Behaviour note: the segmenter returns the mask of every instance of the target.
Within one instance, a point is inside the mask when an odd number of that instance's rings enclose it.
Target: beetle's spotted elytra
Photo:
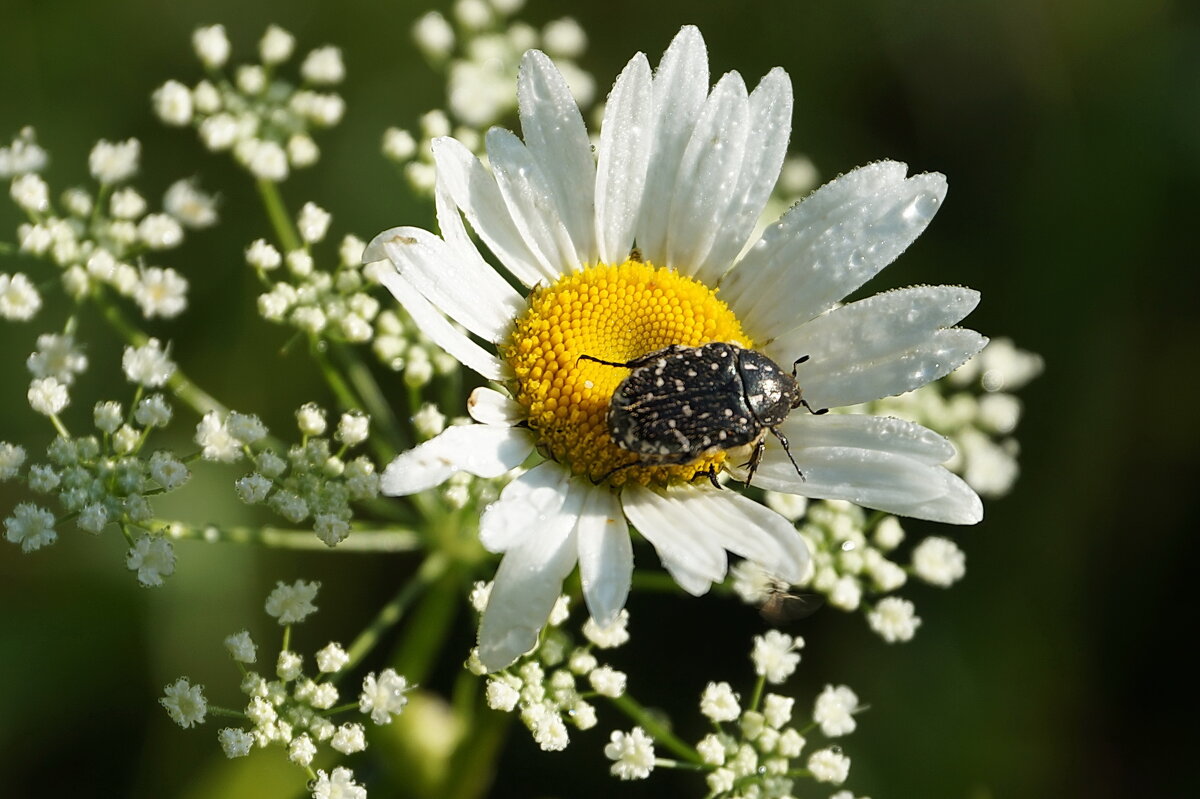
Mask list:
[[[826,411],[809,408],[796,379],[796,369],[808,356],[796,359],[790,375],[764,354],[728,342],[713,342],[698,346],[672,345],[626,362],[613,362],[582,354],[579,358],[632,371],[614,391],[606,416],[612,443],[638,457],[612,471],[637,465],[686,464],[713,453],[751,446],[746,483],[751,481],[765,451],[765,433],[768,429],[780,442],[802,479],[803,475],[790,452],[788,439],[777,429],[794,408],[803,406],[816,415]],[[715,469],[703,473],[719,489]]]

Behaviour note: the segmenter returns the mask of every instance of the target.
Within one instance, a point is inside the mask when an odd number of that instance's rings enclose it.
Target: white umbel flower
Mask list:
[[[193,33],[192,40],[193,48],[201,61],[207,68],[220,69],[226,62],[230,54],[231,46],[223,25],[217,24],[196,29]]]
[[[14,321],[26,321],[32,318],[40,308],[42,303],[40,296],[32,282],[23,273],[17,273],[12,275],[0,273],[0,317]]]
[[[133,138],[115,144],[101,139],[93,148],[89,155],[89,169],[94,178],[104,184],[115,184],[127,179],[137,172],[140,155],[140,142]]]
[[[827,737],[836,737],[846,735],[854,731],[857,725],[853,715],[858,706],[858,696],[848,687],[827,685],[824,690],[816,699],[812,718],[820,727],[823,735]]]
[[[934,173],[908,177],[904,164],[883,161],[848,173],[794,206],[751,247],[745,247],[779,174],[787,146],[792,108],[791,82],[781,69],[772,70],[751,93],[737,73],[726,74],[710,92],[706,47],[696,28],[683,28],[654,73],[641,53],[630,61],[610,93],[595,152],[566,80],[543,52],[526,53],[517,84],[523,139],[496,127],[487,133],[488,168],[454,138],[433,141],[439,237],[414,227],[393,228],[376,237],[363,256],[367,262],[389,259],[395,268],[381,278],[429,339],[486,379],[506,383],[511,395],[477,389],[468,408],[477,424],[452,427],[393,461],[381,479],[384,494],[406,495],[432,488],[460,470],[492,479],[520,466],[536,447],[555,455],[514,478],[481,517],[480,535],[485,548],[504,555],[480,629],[479,656],[489,670],[501,669],[534,645],[567,576],[577,562],[591,616],[606,624],[624,605],[632,573],[631,523],[655,548],[668,573],[688,592],[698,596],[726,576],[728,551],[762,564],[791,584],[804,578],[810,555],[792,522],[734,490],[715,490],[704,479],[745,459],[713,446],[692,461],[640,459],[614,443],[604,418],[614,391],[629,370],[614,366],[669,346],[735,341],[785,366],[808,354],[798,378],[811,408],[849,406],[910,390],[949,373],[987,342],[976,332],[952,327],[978,303],[978,293],[959,287],[925,285],[838,304],[899,255],[924,229],[945,197],[945,177]],[[789,454],[771,439],[753,480],[755,487],[811,497],[845,500],[894,513],[963,525],[980,521],[983,506],[970,486],[941,466],[955,451],[945,438],[913,423],[864,415],[813,415],[797,409],[777,429],[792,442]],[[534,292],[527,298],[486,262],[470,240],[463,216],[511,276]]]
[[[353,773],[350,769],[340,766],[327,773],[323,770],[317,770],[317,778],[311,785],[311,794],[314,799],[367,799],[367,790],[355,782]]]
[[[174,722],[185,729],[204,722],[207,712],[207,702],[203,694],[203,685],[193,685],[185,678],[179,678],[173,683],[164,687],[164,695],[159,701]]]
[[[313,604],[320,586],[319,582],[306,582],[298,579],[291,585],[278,581],[276,587],[267,598],[265,606],[266,612],[277,619],[282,626],[301,622],[318,608]]]
[[[611,760],[615,761],[610,768],[611,773],[623,780],[646,779],[655,766],[655,757],[653,741],[640,727],[635,727],[628,733],[613,731],[610,738],[610,743],[605,746],[605,755]]]
[[[158,340],[152,337],[146,344],[139,347],[126,346],[122,359],[122,367],[128,379],[147,388],[157,388],[163,386],[175,371],[176,365],[170,359]]]

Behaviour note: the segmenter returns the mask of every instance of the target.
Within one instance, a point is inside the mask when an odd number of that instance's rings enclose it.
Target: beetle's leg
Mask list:
[[[598,479],[589,474],[588,476],[593,485],[599,485],[607,480],[613,475],[619,471],[639,464],[641,460],[634,460],[634,461],[614,467]]]
[[[801,479],[805,479],[803,474],[790,451],[790,446],[788,440],[784,434],[774,427],[770,427],[770,431],[781,443],[789,459],[793,465]]]
[[[649,363],[657,358],[662,357],[659,351],[655,351],[624,362],[620,362],[608,361],[584,354],[579,356],[576,360],[588,360],[602,364],[617,367],[634,369]]]
[[[616,362],[604,360],[586,354],[582,354],[577,358],[577,362],[581,360],[587,360],[609,366],[625,368],[629,368],[630,362]]]
[[[741,464],[741,468],[748,468],[748,473],[744,485],[749,486],[760,463],[765,449],[765,442],[761,436],[757,442],[751,455],[747,462]]]
[[[724,488],[719,482],[717,478],[717,472],[715,466],[710,464],[708,469],[704,471],[697,471],[690,480],[691,482],[695,482],[698,478],[707,477],[715,488],[720,490]]]
[[[797,366],[808,361],[810,356],[808,355],[804,355],[794,361],[793,365],[792,376],[795,379],[797,375]]]

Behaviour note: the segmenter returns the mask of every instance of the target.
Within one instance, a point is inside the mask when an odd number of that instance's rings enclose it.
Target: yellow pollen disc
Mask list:
[[[725,451],[682,465],[636,465],[638,456],[613,444],[606,419],[612,394],[631,370],[579,359],[583,355],[620,364],[671,345],[697,346],[714,341],[733,342],[751,349],[752,343],[729,308],[706,285],[668,269],[632,260],[616,265],[599,264],[560,278],[552,285],[533,290],[527,311],[517,318],[510,341],[500,349],[516,376],[516,398],[527,411],[527,421],[544,453],[595,481],[607,479],[615,486],[628,481],[662,486],[687,481],[725,463]]]

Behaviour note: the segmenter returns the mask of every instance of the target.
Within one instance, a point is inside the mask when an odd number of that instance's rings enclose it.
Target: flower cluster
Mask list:
[[[799,530],[812,554],[811,569],[795,587],[821,595],[830,606],[846,611],[865,610],[870,627],[888,642],[910,641],[920,623],[911,601],[890,594],[903,587],[911,576],[936,587],[948,587],[965,575],[965,554],[952,540],[938,536],[926,537],[910,551],[907,565],[895,559],[906,534],[897,517],[880,514],[868,515],[858,506],[842,501],[796,502],[794,497],[767,492],[767,503],[793,520],[801,520]],[[745,602],[760,605],[794,588],[753,562],[742,561],[732,569],[732,588]]]
[[[327,546],[334,547],[350,534],[353,514],[349,503],[375,498],[379,490],[379,479],[373,462],[365,454],[347,460],[347,451],[368,439],[369,418],[360,412],[348,412],[341,416],[332,440],[327,436],[326,412],[313,402],[300,407],[296,414],[302,441],[289,449],[283,458],[272,445],[264,444],[268,430],[257,418],[233,412],[222,419],[215,411],[205,415],[197,427],[196,439],[206,460],[234,462],[245,456],[255,469],[235,482],[237,495],[247,504],[264,504],[293,524],[310,520],[316,534]]]
[[[696,748],[708,773],[706,779],[712,797],[784,797],[792,795],[795,777],[807,777],[819,782],[840,785],[848,776],[850,761],[836,745],[820,748],[808,755],[802,769],[792,765],[802,757],[808,743],[805,736],[818,729],[827,740],[847,735],[857,727],[853,714],[860,708],[856,694],[846,686],[828,686],[816,699],[810,719],[799,725],[793,721],[795,699],[774,693],[755,690],[755,698],[744,708],[740,697],[727,682],[709,682],[700,699],[700,711],[716,728],[697,743]],[[783,683],[794,670],[800,658],[795,651],[804,643],[774,630],[755,639],[752,660],[761,680],[774,684]]]
[[[531,48],[540,48],[553,57],[581,108],[589,109],[595,96],[595,79],[575,61],[587,50],[587,34],[574,18],[564,17],[545,24],[540,30],[512,17],[523,6],[523,0],[457,0],[450,19],[431,10],[417,21],[412,30],[415,43],[434,68],[444,72],[446,80],[446,108],[429,111],[420,118],[419,140],[407,129],[389,128],[383,138],[383,153],[402,168],[409,183],[418,193],[433,194],[434,169],[430,144],[436,138],[452,135],[477,154],[482,151],[486,129],[507,119],[516,108],[518,70],[523,54]]]
[[[298,247],[285,253],[265,239],[257,239],[245,249],[245,260],[268,290],[258,296],[258,313],[269,321],[290,326],[311,337],[352,344],[370,344],[377,359],[387,368],[404,373],[405,383],[414,389],[428,384],[435,374],[446,374],[459,368],[457,362],[428,341],[406,313],[399,309],[382,310],[373,292],[379,287],[381,263],[362,264],[364,242],[352,234],[345,235],[338,246],[336,267],[322,268],[313,247],[325,240],[332,220],[330,213],[311,201],[303,205],[294,221],[300,240]]]
[[[588,699],[598,696],[616,699],[624,694],[627,680],[625,673],[600,663],[592,650],[614,648],[628,641],[628,613],[624,610],[611,625],[601,628],[590,618],[583,624],[583,633],[589,643],[576,647],[562,626],[569,616],[569,598],[561,595],[556,602],[545,633],[537,647],[508,668],[489,677],[486,690],[488,706],[506,712],[516,711],[538,745],[545,751],[560,751],[569,744],[569,725],[581,730],[591,729],[597,722],[596,711]],[[476,610],[482,614],[489,600],[492,584],[477,583],[470,599]],[[479,660],[477,649],[467,665],[478,675],[488,671]]]
[[[23,478],[33,493],[56,498],[64,514],[59,518],[38,502],[20,503],[5,521],[6,538],[27,553],[52,543],[57,539],[56,526],[71,519],[83,531],[97,535],[111,525],[118,525],[130,545],[126,563],[143,585],[158,586],[174,571],[175,557],[171,544],[155,521],[150,498],[180,489],[192,475],[184,460],[167,450],[148,451],[147,442],[154,430],[166,427],[173,415],[172,405],[158,389],[164,387],[176,368],[156,338],[140,347],[126,347],[122,363],[126,377],[137,386],[128,409],[115,399],[95,404],[93,418],[96,434],[71,437],[56,416],[69,401],[67,388],[86,366],[86,358],[69,334],[45,334],[38,339],[39,348],[27,361],[34,378],[27,396],[34,410],[50,417],[60,432],[47,449],[47,462],[33,463],[22,473],[26,455],[21,447],[0,442],[0,479]]]
[[[241,692],[249,699],[242,712],[224,711],[222,715],[242,716],[249,726],[222,728],[216,736],[227,758],[247,756],[254,747],[264,748],[274,745],[286,750],[288,759],[313,774],[310,790],[315,798],[366,796],[365,789],[353,782],[353,773],[343,767],[313,773],[310,768],[323,746],[343,756],[366,749],[366,721],[336,724],[331,717],[354,709],[353,705],[337,707],[341,695],[336,682],[350,666],[351,657],[340,644],[331,641],[314,655],[315,674],[308,674],[303,656],[285,646],[275,659],[273,680],[251,669],[258,661],[258,648],[247,630],[226,637],[225,647],[242,673]],[[364,677],[356,709],[376,725],[386,725],[405,708],[410,687],[406,679],[390,668]],[[290,626],[301,622],[314,612],[318,584],[299,580],[291,584],[279,583],[266,600],[265,611],[290,631]],[[174,721],[185,729],[204,722],[209,708],[201,685],[193,685],[184,677],[167,686],[160,702]]]
[[[814,702],[811,716],[798,725],[794,720],[795,698],[763,690],[764,684],[782,684],[796,671],[802,640],[774,631],[755,638],[751,659],[759,679],[750,702],[744,707],[740,696],[728,682],[709,682],[700,696],[699,711],[713,724],[713,731],[701,738],[693,748],[705,772],[709,796],[729,799],[791,797],[797,778],[808,778],[818,782],[839,785],[848,777],[850,761],[835,744],[812,751],[801,766],[793,764],[803,756],[808,742],[805,736],[817,731],[827,740],[849,735],[857,726],[854,714],[861,709],[856,695],[848,686],[827,685]],[[628,732],[614,731],[604,753],[613,763],[609,770],[620,779],[645,779],[656,765],[673,763],[655,759],[654,739],[638,726]]]
[[[49,261],[61,269],[61,282],[67,294],[78,301],[104,286],[137,303],[144,317],[174,317],[186,308],[187,280],[173,269],[146,263],[159,253],[179,246],[183,242],[186,228],[207,228],[217,221],[215,198],[200,190],[190,178],[175,182],[164,195],[162,211],[151,211],[146,198],[127,183],[138,171],[141,147],[136,138],[118,142],[98,141],[89,155],[89,171],[99,186],[93,190],[77,187],[66,190],[56,205],[47,182],[36,172],[46,164],[45,153],[36,145],[32,129],[25,129],[10,146],[0,150],[0,177],[12,176],[9,195],[28,218],[17,230],[20,251]],[[43,304],[38,290],[25,273],[0,273],[0,318],[19,321],[31,320]]]
[[[176,80],[168,80],[153,93],[153,106],[160,119],[170,126],[193,126],[209,151],[231,151],[236,161],[258,179],[277,182],[287,179],[290,169],[312,166],[321,154],[311,132],[336,125],[344,114],[344,100],[329,88],[342,82],[345,72],[340,50],[330,45],[310,51],[301,64],[299,85],[277,75],[277,69],[291,58],[296,43],[292,34],[276,26],[269,27],[259,42],[259,63],[238,65],[230,74],[226,71],[231,49],[223,25],[198,28],[193,35],[193,49],[209,75],[191,88]]]

